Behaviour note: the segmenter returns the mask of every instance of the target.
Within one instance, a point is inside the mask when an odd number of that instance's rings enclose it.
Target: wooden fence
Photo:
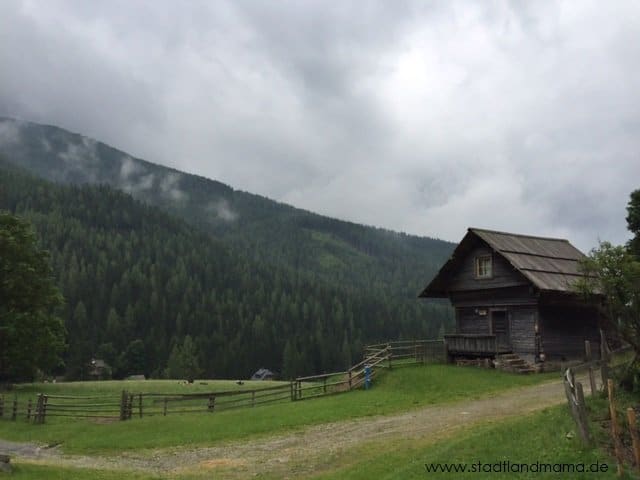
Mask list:
[[[590,342],[586,341],[585,346],[585,363],[565,369],[563,373],[563,380],[565,391],[571,414],[576,424],[578,433],[583,443],[588,446],[593,444],[594,440],[590,430],[584,392],[582,384],[576,380],[575,372],[583,372],[587,373],[590,386],[590,392],[593,397],[601,390],[607,395],[609,407],[610,431],[617,468],[617,476],[620,477],[624,475],[625,448],[622,438],[624,433],[625,419],[631,441],[631,448],[633,456],[633,462],[637,471],[640,472],[640,432],[638,428],[635,408],[628,407],[624,413],[618,410],[615,394],[615,384],[611,376],[619,376],[622,369],[627,367],[624,362],[614,366],[609,365],[613,356],[619,355],[629,351],[629,347],[624,347],[612,352],[606,348],[601,350],[600,359],[593,359]],[[601,385],[598,389],[596,371],[600,370]]]
[[[236,408],[243,408],[279,402],[296,401],[349,391],[364,387],[367,380],[372,381],[378,376],[380,369],[430,362],[446,362],[446,353],[443,341],[427,340],[406,340],[367,345],[364,350],[364,359],[347,370],[297,378],[288,383],[257,389],[221,391],[204,393],[151,393],[123,391],[119,394],[108,394],[97,396],[79,396],[39,394],[34,398],[6,398],[0,395],[0,418],[15,420],[21,419],[38,424],[44,423],[48,417],[93,418],[107,420],[127,420],[137,417],[203,412],[211,413]]]
[[[567,369],[564,374],[563,381],[565,391],[571,414],[576,424],[582,442],[586,445],[591,445],[592,439],[588,424],[586,406],[583,388],[581,383],[576,381],[574,372],[570,369]],[[592,391],[592,395],[595,393]]]
[[[291,401],[291,384],[283,384],[259,389],[222,391],[205,393],[184,393],[180,394],[146,393],[130,394],[128,405],[125,409],[126,414],[124,419],[134,416],[140,417],[154,415],[161,415],[165,416],[174,413],[190,413],[205,412],[212,413],[236,408],[253,407],[278,402]]]
[[[382,348],[388,347],[389,351],[389,357],[387,367],[416,364],[417,363],[444,363],[447,361],[445,344],[443,340],[402,340],[369,345],[365,346],[364,351],[365,358]]]
[[[292,391],[291,399],[294,401],[318,397],[338,393],[349,391],[363,386],[367,379],[367,373],[368,371],[369,380],[373,380],[377,374],[377,369],[383,366],[384,362],[389,362],[391,351],[390,346],[385,346],[376,350],[369,350],[364,360],[353,366],[349,370],[309,376],[299,377],[292,382],[291,393]]]
[[[622,476],[624,472],[625,454],[625,448],[622,440],[625,415],[618,410],[616,403],[614,381],[608,377],[610,371],[606,363],[601,363],[602,388],[607,395],[609,406],[610,431],[617,468],[617,477]],[[581,440],[586,446],[591,446],[594,441],[590,430],[584,393],[582,384],[576,380],[574,371],[570,367],[563,373],[565,390],[571,414],[576,424],[577,430]],[[633,408],[629,407],[626,411],[627,426],[631,440],[631,448],[633,455],[633,462],[638,472],[640,472],[640,434],[637,423],[636,412]],[[592,397],[598,392],[593,375],[593,364],[589,368]]]
[[[387,369],[425,363],[446,363],[446,352],[443,340],[402,340],[368,345],[364,346],[364,360],[352,366],[349,370],[318,375],[299,377],[294,380],[292,390],[292,400],[300,400],[349,391],[358,388],[362,388],[366,381],[368,369],[370,382],[378,376],[380,369],[387,368]]]
[[[0,395],[0,418],[7,418],[15,421],[23,417],[29,421],[32,417],[34,409],[33,401],[31,399],[27,402],[21,402],[17,396],[10,398]]]
[[[71,396],[38,394],[35,399],[23,399],[21,403],[16,395],[10,402],[0,395],[0,418],[15,420],[22,418],[35,423],[44,423],[46,418],[53,417],[93,418],[108,420],[128,420],[134,417],[175,414],[179,413],[212,412],[236,408],[249,407],[283,401],[292,401],[292,383],[257,389],[224,391],[201,393],[136,393],[123,390],[120,395],[84,396]]]

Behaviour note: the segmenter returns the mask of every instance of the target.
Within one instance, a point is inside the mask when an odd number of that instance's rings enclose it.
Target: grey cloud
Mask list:
[[[151,189],[154,184],[155,175],[152,173],[147,173],[146,168],[128,156],[121,158],[120,177],[120,188],[130,193],[137,193]]]
[[[7,145],[14,144],[20,141],[20,129],[18,125],[14,122],[8,121],[0,121],[0,144]]]
[[[627,237],[623,212],[630,191],[640,186],[640,62],[640,6],[635,2],[444,2],[295,2],[229,1],[176,4],[172,2],[87,2],[64,1],[0,3],[0,16],[6,20],[0,50],[4,78],[0,88],[0,113],[58,125],[98,138],[133,155],[198,174],[327,215],[456,241],[469,225],[570,238],[586,251],[600,238],[622,243]],[[150,188],[155,182],[169,198],[183,199],[179,175],[159,179],[131,169],[125,158],[121,171],[122,183],[129,189]],[[212,204],[212,215],[233,220],[223,205]],[[0,123],[0,141],[9,141],[16,132],[4,132]]]
[[[66,151],[59,153],[58,156],[68,164],[74,167],[80,168],[84,165],[88,166],[92,164],[96,164],[98,162],[98,158],[96,148],[96,141],[87,137],[82,137],[80,144],[68,143]]]
[[[87,137],[82,137],[80,143],[68,143],[65,151],[59,152],[58,157],[65,161],[66,173],[58,172],[58,175],[71,175],[73,180],[80,180],[83,182],[96,182],[98,178],[97,174],[99,161],[96,149],[96,141]]]
[[[226,222],[233,222],[239,218],[239,214],[234,210],[231,207],[226,199],[221,199],[216,202],[209,205],[209,210],[212,211],[215,217]]]
[[[164,176],[160,182],[160,189],[165,195],[174,200],[178,201],[186,199],[187,195],[184,191],[180,189],[179,184],[181,180],[182,175],[177,173],[171,173]]]

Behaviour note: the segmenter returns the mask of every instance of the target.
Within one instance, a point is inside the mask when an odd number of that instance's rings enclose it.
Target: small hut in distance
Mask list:
[[[587,300],[575,291],[575,282],[582,277],[578,267],[584,254],[564,239],[548,238],[469,228],[467,233],[442,268],[420,295],[425,298],[449,298],[455,310],[456,334],[444,335],[448,357],[452,360],[459,358],[485,358],[494,359],[513,370],[524,372],[546,369],[557,362],[583,358],[586,340],[599,343],[599,298]]]
[[[252,375],[251,380],[272,380],[275,378],[275,374],[271,371],[265,368],[260,368]]]

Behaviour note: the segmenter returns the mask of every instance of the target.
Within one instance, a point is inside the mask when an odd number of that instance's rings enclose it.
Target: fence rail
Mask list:
[[[379,373],[380,369],[386,369],[423,363],[446,363],[446,353],[444,340],[401,340],[367,345],[364,348],[364,359],[346,371],[327,373],[318,375],[299,377],[294,380],[292,387],[292,400],[301,400],[344,392],[359,388],[366,384],[367,380],[372,381]]]
[[[389,366],[392,366],[394,361],[398,364],[433,363],[446,362],[446,355],[445,344],[443,340],[401,340],[365,346],[365,358],[377,350],[384,347],[389,348],[390,356]]]
[[[127,420],[138,417],[204,412],[212,413],[237,408],[248,408],[267,404],[302,400],[345,392],[368,386],[379,374],[381,369],[427,362],[442,362],[447,359],[443,341],[429,340],[404,340],[368,345],[364,349],[363,360],[344,371],[297,377],[289,383],[256,389],[190,393],[169,393],[131,392],[124,390],[119,394],[83,396],[75,395],[39,394],[34,398],[5,397],[0,394],[0,417],[15,421],[21,419],[41,425],[50,417],[65,417],[101,419],[106,421]]]
[[[94,418],[108,420],[129,420],[135,416],[139,417],[180,413],[210,412],[261,405],[291,400],[291,384],[285,384],[258,389],[222,391],[199,393],[134,393],[123,390],[119,396],[70,396],[38,394],[35,398],[6,398],[0,394],[0,418],[7,418],[15,421],[21,419],[35,423],[44,423],[46,418],[56,417]]]

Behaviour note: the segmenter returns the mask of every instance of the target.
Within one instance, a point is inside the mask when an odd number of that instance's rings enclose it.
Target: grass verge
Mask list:
[[[40,480],[44,479],[51,480],[119,480],[124,478],[132,480],[156,480],[163,477],[151,476],[141,473],[126,471],[114,471],[91,469],[70,468],[46,465],[42,465],[29,463],[18,463],[13,465],[13,471],[10,477],[13,480]]]
[[[456,432],[449,438],[438,441],[430,438],[387,444],[380,442],[363,445],[342,459],[335,459],[334,466],[330,471],[311,477],[317,480],[341,479],[350,480],[381,479],[390,480],[475,478],[488,480],[498,478],[598,479],[615,478],[615,465],[611,458],[601,450],[582,447],[566,405],[561,405],[521,418],[503,421]],[[596,473],[568,472],[523,472],[525,467],[511,467],[521,471],[503,471],[507,468],[503,462],[511,462],[511,464],[529,464],[549,464],[553,468],[577,468],[582,463],[588,468],[597,464],[600,470]],[[443,465],[465,465],[467,469],[477,468],[478,472],[428,472],[426,466]],[[556,467],[556,465],[568,465],[568,467]]]

